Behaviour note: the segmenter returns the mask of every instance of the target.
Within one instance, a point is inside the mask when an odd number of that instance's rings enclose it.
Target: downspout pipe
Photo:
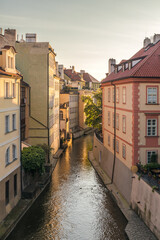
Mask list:
[[[114,86],[114,153],[113,166],[112,170],[111,185],[113,183],[114,177],[115,166],[116,158],[116,86],[112,81],[111,84],[112,85]]]

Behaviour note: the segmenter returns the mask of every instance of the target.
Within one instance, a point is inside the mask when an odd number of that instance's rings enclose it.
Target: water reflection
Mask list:
[[[22,239],[26,240],[30,239],[41,240],[51,239],[86,240],[101,240],[105,239],[112,240],[125,239],[124,232],[126,221],[123,215],[115,204],[87,159],[88,152],[92,147],[92,136],[87,136],[74,141],[73,145],[67,149],[65,153],[59,161],[52,176],[52,180],[50,185],[36,202],[17,227],[8,240],[18,240]]]

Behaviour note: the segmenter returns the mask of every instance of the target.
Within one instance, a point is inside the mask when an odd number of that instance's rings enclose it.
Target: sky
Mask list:
[[[0,26],[4,29],[9,28],[16,29],[20,40],[22,33],[24,38],[26,33],[37,33],[37,39],[41,42],[45,41],[50,43],[57,55],[55,60],[67,68],[74,65],[76,71],[84,70],[100,81],[103,79],[108,71],[108,58],[115,58],[117,63],[124,59],[128,59],[143,47],[143,41],[145,37],[151,37],[156,33],[160,33],[160,0],[135,0],[131,1],[127,0],[45,0],[0,0]]]

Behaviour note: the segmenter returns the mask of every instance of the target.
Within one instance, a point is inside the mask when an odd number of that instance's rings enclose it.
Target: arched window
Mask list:
[[[16,145],[13,144],[12,147],[12,154],[13,162],[16,158],[17,160],[17,150]]]
[[[8,147],[6,151],[5,162],[6,160],[6,165],[8,165],[10,161],[10,147]]]

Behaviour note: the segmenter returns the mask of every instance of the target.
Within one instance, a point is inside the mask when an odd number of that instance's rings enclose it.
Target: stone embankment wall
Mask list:
[[[118,188],[120,193],[122,194],[129,204],[130,204],[131,201],[130,201],[132,185],[132,174],[131,170],[124,165],[118,158],[116,158],[115,165],[113,182],[117,187]],[[96,134],[94,134],[94,138],[93,151],[94,156],[99,163],[101,167],[106,173],[109,177],[110,179],[112,178],[113,166],[113,162],[114,156],[109,150],[105,148],[103,144],[96,136]]]
[[[134,209],[143,220],[146,224],[157,237],[159,240],[160,238],[160,195],[156,190],[152,191],[153,190],[152,187],[147,184],[142,178],[139,180],[137,175],[135,173],[132,186],[131,201],[132,208]]]

